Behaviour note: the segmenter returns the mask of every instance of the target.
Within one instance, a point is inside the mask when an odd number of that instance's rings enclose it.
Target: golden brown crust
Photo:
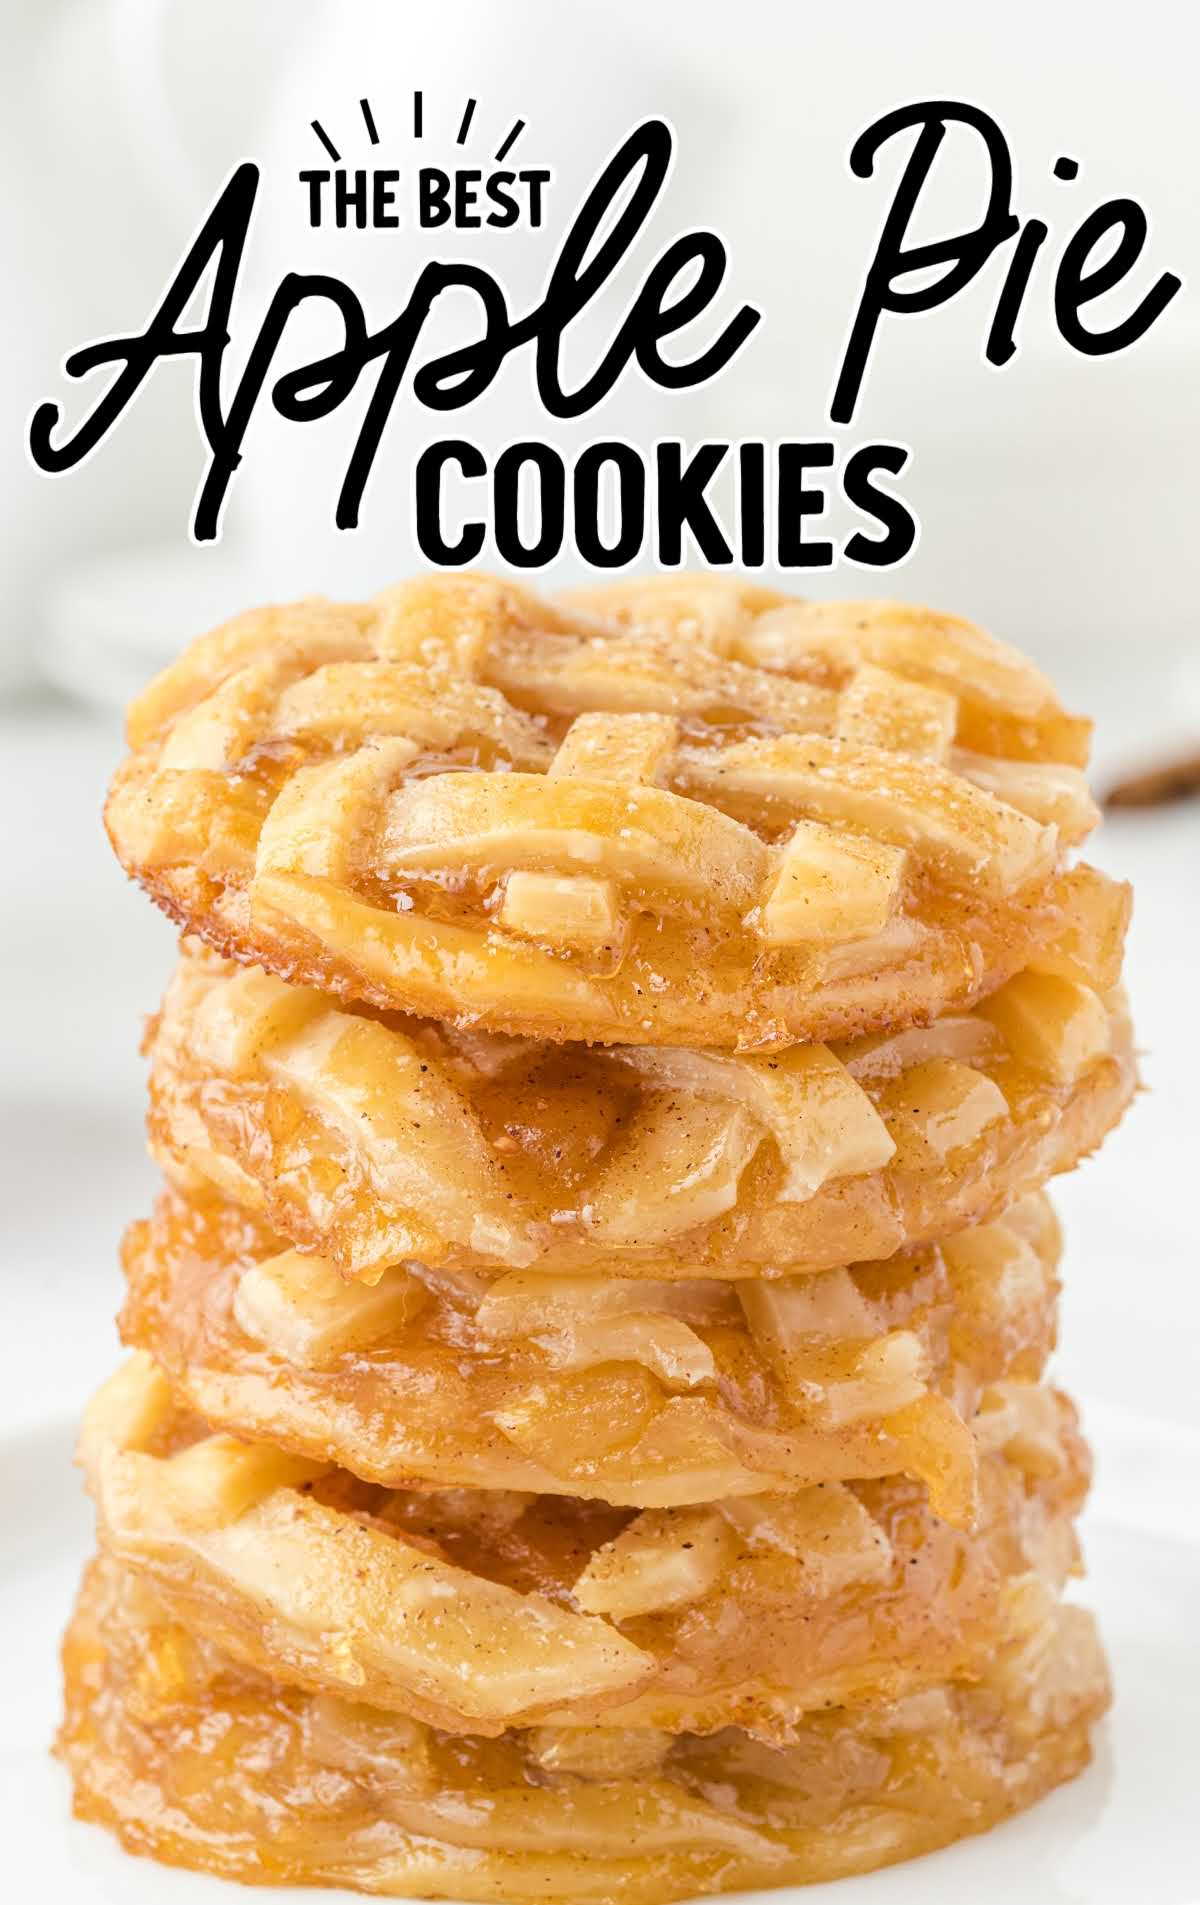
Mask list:
[[[172,916],[225,953],[349,999],[549,1038],[750,1049],[924,1021],[984,997],[1056,933],[1055,872],[1096,818],[1077,766],[1083,738],[1036,669],[968,625],[883,605],[765,607],[735,639],[697,640],[687,619],[663,632],[560,610],[504,583],[460,575],[404,585],[359,606],[308,602],[243,617],[197,642],[130,710],[131,757],[113,781],[106,819],[119,858]]]

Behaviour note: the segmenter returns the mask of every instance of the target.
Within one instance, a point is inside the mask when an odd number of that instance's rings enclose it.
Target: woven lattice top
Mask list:
[[[167,1384],[148,1359],[137,1355],[104,1388],[88,1410],[80,1452],[97,1498],[103,1544],[187,1608],[187,1623],[285,1680],[367,1701],[455,1731],[490,1733],[544,1719],[579,1726],[595,1719],[708,1732],[751,1716],[769,1730],[852,1689],[864,1699],[899,1677],[938,1679],[1004,1638],[1011,1613],[1006,1587],[1032,1576],[1057,1589],[1075,1558],[1069,1520],[1086,1486],[1086,1463],[1067,1402],[1032,1384],[1014,1384],[984,1399],[983,1421],[992,1423],[980,1528],[970,1537],[936,1521],[912,1482],[837,1485],[705,1506],[627,1511],[503,1491],[385,1492],[271,1447],[208,1433],[176,1417]]]
[[[813,607],[709,582],[606,593],[607,621],[477,576],[405,584],[359,606],[314,602],[249,614],[199,640],[131,708],[132,756],[115,779],[106,815],[117,853],[169,912],[222,949],[349,998],[550,1037],[749,1048],[909,1023],[973,1000],[1008,976],[1055,927],[1051,882],[1064,853],[1096,819],[1080,771],[1087,737],[1027,661],[966,624],[885,604]]]

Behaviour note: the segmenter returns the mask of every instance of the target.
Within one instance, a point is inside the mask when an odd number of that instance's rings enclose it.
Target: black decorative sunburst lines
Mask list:
[[[314,119],[311,123],[312,129],[334,162],[340,164],[340,154],[318,120]]]
[[[502,162],[524,129],[525,123],[524,119],[518,118],[494,155],[496,163]]]
[[[423,139],[425,130],[425,101],[422,89],[414,89],[411,98],[411,137],[415,140]],[[465,146],[471,133],[478,103],[474,96],[469,96],[462,110],[455,136],[456,145]],[[526,128],[525,118],[518,116],[494,152],[494,162],[501,165]],[[381,139],[373,107],[368,96],[357,101],[370,146],[379,147]],[[314,118],[310,123],[313,132],[335,165],[343,162],[340,151],[319,120]]]

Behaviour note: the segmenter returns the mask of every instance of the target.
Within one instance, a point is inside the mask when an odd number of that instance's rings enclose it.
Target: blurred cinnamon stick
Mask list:
[[[1194,752],[1121,780],[1108,791],[1104,804],[1108,808],[1157,807],[1200,795],[1200,749]]]

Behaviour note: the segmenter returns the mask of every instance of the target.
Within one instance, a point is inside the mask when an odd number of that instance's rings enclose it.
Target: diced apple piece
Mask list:
[[[888,1579],[895,1559],[887,1536],[845,1484],[832,1482],[783,1496],[748,1497],[723,1503],[721,1512],[751,1549],[773,1549],[803,1562],[805,1585],[822,1597],[859,1584],[880,1585]]]
[[[351,1014],[327,1010],[292,1039],[263,1055],[267,1075],[293,1087],[360,1156],[378,1193],[413,1211],[414,1223],[427,1229],[431,1218],[447,1236],[466,1247],[514,1262],[529,1261],[530,1246],[513,1225],[499,1168],[468,1102],[423,1049],[397,1030]]]
[[[1059,924],[1053,940],[1036,951],[1030,966],[1090,986],[1102,994],[1117,984],[1120,977],[1125,938],[1131,913],[1132,896],[1129,884],[1115,881],[1092,867],[1081,864],[1058,876],[1053,889],[1059,912]]]
[[[928,1386],[928,1358],[920,1339],[913,1331],[895,1331],[868,1345],[858,1356],[853,1377],[828,1383],[816,1405],[810,1409],[811,1419],[819,1425],[834,1428],[882,1416],[891,1416],[925,1396]]]
[[[514,870],[588,874],[648,889],[661,900],[745,913],[757,899],[768,865],[768,850],[750,829],[709,807],[658,788],[514,773],[499,775],[454,772],[408,783],[390,795],[380,849],[379,869],[385,872]]]
[[[817,822],[800,820],[781,852],[777,875],[764,900],[761,915],[762,936],[772,945],[795,945],[811,942],[854,940],[883,931],[897,902],[906,855],[904,850],[849,833],[840,833]]]
[[[978,1442],[972,1426],[968,1426],[950,1398],[936,1391],[929,1391],[886,1418],[887,1433],[905,1450],[905,1468],[925,1479],[933,1512],[957,1526],[971,1527],[978,1512]]]
[[[822,983],[834,985],[865,977],[873,987],[883,975],[900,972],[905,968],[918,969],[926,945],[932,937],[931,929],[913,915],[898,912],[893,914],[881,931],[857,940],[828,944],[820,949],[819,967]]]
[[[278,1490],[290,1490],[321,1475],[329,1465],[294,1456],[265,1443],[244,1443],[227,1434],[213,1434],[164,1460],[133,1453],[126,1460],[140,1465],[138,1492],[141,1498],[141,1520],[156,1533],[168,1526],[185,1532],[215,1529],[235,1521]]]
[[[95,1397],[87,1412],[78,1454],[98,1498],[101,1523],[111,1540],[154,1549],[176,1532],[210,1529],[237,1519],[274,1492],[314,1479],[328,1466],[291,1455],[265,1443],[248,1443],[226,1434],[211,1435],[164,1458],[148,1453],[148,1445],[169,1422],[173,1408],[165,1380],[144,1353],[137,1353]]]
[[[1030,1241],[1003,1222],[977,1226],[944,1241],[941,1248],[954,1284],[956,1302],[962,1310],[999,1325],[1041,1307],[1045,1303],[1049,1273],[1045,1261]]]
[[[596,1553],[573,1587],[573,1598],[584,1611],[621,1621],[690,1603],[710,1592],[724,1573],[737,1547],[729,1526],[718,1512],[704,1507],[644,1510],[623,1532]]]
[[[1065,1465],[1060,1408],[1054,1390],[1032,1382],[1004,1381],[991,1385],[984,1395],[973,1425],[981,1449],[1002,1451],[1033,1476],[1051,1476],[1062,1472]]]
[[[653,1371],[669,1389],[684,1389],[714,1384],[718,1377],[711,1351],[689,1326],[679,1321],[658,1316],[632,1314],[623,1318],[610,1317],[580,1322],[569,1334],[558,1338],[550,1356],[555,1368],[584,1369],[603,1363],[635,1362]]]
[[[91,1398],[84,1415],[78,1447],[78,1460],[93,1483],[98,1478],[100,1462],[107,1450],[144,1450],[172,1414],[171,1392],[166,1378],[145,1350],[136,1350],[118,1368]]]
[[[546,1348],[556,1369],[585,1369],[601,1363],[637,1362],[652,1370],[670,1388],[688,1388],[716,1381],[717,1371],[710,1349],[686,1322],[670,1313],[674,1297],[671,1284],[610,1277],[552,1277],[535,1271],[515,1272],[501,1278],[476,1310],[476,1328],[497,1341],[532,1340]]]
[[[867,1096],[825,1045],[795,1046],[769,1057],[737,1057],[673,1048],[622,1048],[613,1055],[638,1072],[647,1083],[688,1093],[710,1093],[739,1106],[765,1127],[777,1143],[784,1169],[784,1181],[778,1194],[784,1201],[801,1201],[813,1195],[827,1180],[876,1170],[889,1161],[895,1146]]]
[[[347,1282],[326,1259],[292,1249],[246,1269],[239,1280],[233,1300],[233,1313],[242,1332],[298,1368],[317,1368],[349,1351],[363,1348],[404,1329],[428,1301],[428,1292],[416,1278],[399,1266],[385,1270],[377,1283]]]
[[[890,1414],[925,1393],[928,1361],[920,1339],[909,1330],[883,1334],[885,1326],[878,1307],[864,1299],[848,1270],[842,1269],[815,1276],[764,1280],[739,1285],[739,1295],[752,1333],[776,1367],[800,1415],[819,1426],[840,1427],[856,1421]]]
[[[605,1010],[604,995],[583,972],[554,952],[487,933],[483,920],[464,926],[401,907],[393,912],[331,879],[258,871],[249,893],[252,920],[271,930],[299,928],[338,957],[350,960],[361,977],[377,987],[404,986],[409,1007],[438,1016],[469,995],[473,1010],[483,1013],[498,1009],[536,1023],[556,1026],[583,1013],[595,1016]]]
[[[439,694],[443,683],[475,678],[487,660],[493,646],[511,626],[551,633],[569,625],[554,607],[513,582],[467,571],[453,576],[425,576],[382,588],[370,601],[370,635],[375,652],[384,660],[418,665],[426,679],[435,678]]]
[[[330,1694],[315,1694],[306,1702],[303,1721],[305,1738],[316,1763],[332,1766],[352,1775],[366,1775],[378,1781],[385,1766],[386,1792],[426,1794],[435,1789],[437,1779],[427,1729],[403,1715],[380,1710]]]
[[[883,1086],[877,1103],[898,1148],[898,1161],[920,1170],[942,1165],[959,1150],[976,1142],[989,1127],[1010,1115],[1008,1104],[998,1084],[985,1073],[952,1061],[936,1060],[909,1068]]]
[[[598,1464],[633,1448],[652,1425],[665,1404],[661,1388],[651,1373],[637,1364],[611,1364],[550,1376],[534,1385],[495,1413],[496,1424],[523,1454],[563,1476],[585,1476]]]
[[[679,724],[670,716],[650,713],[611,714],[590,712],[576,716],[548,770],[551,779],[571,775],[582,779],[628,783],[655,783],[676,748]]]
[[[936,761],[944,761],[953,739],[957,717],[957,701],[952,694],[905,679],[872,663],[860,664],[840,697],[836,738],[858,745],[868,745]]]
[[[1045,1192],[1037,1191],[1026,1195],[1007,1207],[1001,1222],[1004,1228],[1030,1244],[1041,1260],[1056,1267],[1062,1252],[1062,1230],[1053,1206]]]
[[[811,1338],[840,1341],[867,1341],[878,1335],[882,1325],[878,1307],[863,1296],[849,1270],[842,1268],[814,1275],[739,1281],[737,1289],[747,1320],[756,1338],[777,1351],[789,1352]]]
[[[472,1534],[490,1546],[496,1546],[517,1527],[538,1499],[534,1492],[505,1488],[459,1486],[421,1490],[417,1500],[440,1533]],[[406,1525],[406,1513],[412,1502],[397,1494],[384,1503],[379,1511],[379,1517],[403,1530]]]
[[[1019,974],[979,1007],[979,1012],[998,1028],[1006,1040],[1014,1058],[1062,1085],[1071,1085],[1088,1066],[1111,1049],[1110,1017],[1100,997],[1090,988],[1052,973],[1027,971]]]
[[[727,1103],[660,1092],[651,1094],[626,1126],[591,1189],[581,1215],[591,1235],[599,1242],[648,1246],[675,1237],[724,1213],[736,1204],[740,1177],[762,1139],[762,1128],[744,1111]]]
[[[475,1321],[480,1330],[501,1340],[568,1328],[573,1321],[646,1314],[691,1321],[730,1320],[731,1302],[726,1284],[714,1280],[624,1277],[606,1272],[601,1275],[559,1275],[533,1269],[508,1272],[491,1283],[479,1304]]]
[[[516,870],[508,876],[498,917],[501,927],[540,942],[593,949],[620,943],[621,923],[617,894],[611,881],[586,877]]]

